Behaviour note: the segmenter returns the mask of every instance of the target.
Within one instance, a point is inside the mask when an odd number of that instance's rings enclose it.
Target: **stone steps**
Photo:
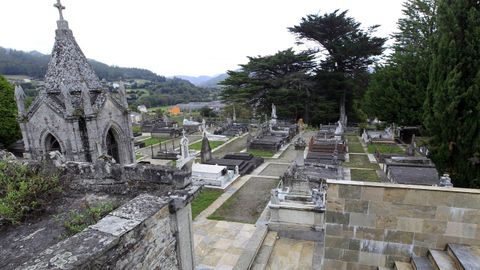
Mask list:
[[[412,266],[414,270],[434,270],[433,266],[432,265],[429,260],[425,257],[412,257],[411,262]]]
[[[277,238],[278,236],[277,232],[272,231],[268,231],[268,232],[254,260],[251,270],[264,270],[267,265]]]
[[[403,263],[395,262],[395,269],[402,270],[412,269],[413,270],[475,270],[480,269],[480,246],[473,246],[454,244],[448,244],[445,250],[441,250],[429,249],[426,257],[412,257],[411,262],[411,268],[409,268]]]
[[[480,269],[480,246],[472,246],[453,244],[447,244],[447,252],[451,257],[455,263],[457,269],[467,269],[465,270],[474,269]]]
[[[455,264],[452,257],[449,256],[446,251],[437,250],[431,249],[429,249],[427,256],[435,269],[440,270],[456,270]]]
[[[411,264],[407,262],[403,262],[395,261],[394,265],[394,269],[397,270],[413,270],[413,268]]]

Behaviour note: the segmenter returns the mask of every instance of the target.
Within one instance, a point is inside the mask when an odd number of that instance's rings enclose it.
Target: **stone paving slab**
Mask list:
[[[281,238],[276,241],[271,255],[265,270],[276,270],[280,269],[285,270],[308,270],[313,269],[313,258],[315,243],[311,241],[296,240],[287,238]]]

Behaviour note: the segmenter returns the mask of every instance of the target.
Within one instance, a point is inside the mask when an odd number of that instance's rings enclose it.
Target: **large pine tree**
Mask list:
[[[480,2],[476,0],[439,0],[437,19],[437,33],[425,107],[425,125],[431,137],[431,156],[440,171],[451,174],[455,186],[470,187],[480,187]]]

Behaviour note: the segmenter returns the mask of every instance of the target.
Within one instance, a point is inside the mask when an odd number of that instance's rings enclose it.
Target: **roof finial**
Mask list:
[[[60,20],[64,20],[62,11],[65,9],[65,5],[64,7],[61,3],[60,0],[57,0],[57,2],[58,3],[54,4],[54,7],[58,9],[60,17]]]

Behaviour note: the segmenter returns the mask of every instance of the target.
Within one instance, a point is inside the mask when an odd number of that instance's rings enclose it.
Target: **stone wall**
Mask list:
[[[144,194],[139,196],[112,212],[97,223],[77,234],[47,249],[23,265],[18,269],[173,269],[193,269],[194,265],[193,257],[193,240],[190,235],[185,235],[185,226],[191,226],[190,199],[178,197],[158,197]],[[185,246],[185,239],[179,239],[180,234],[191,241]],[[180,204],[183,208],[177,209]]]
[[[191,184],[190,172],[184,171],[169,167],[144,164],[123,165],[106,161],[99,159],[94,163],[72,162],[67,162],[63,165],[65,182],[71,190],[78,192],[102,192],[112,194],[139,194],[142,192],[150,192],[154,190],[158,190],[164,193],[169,191],[182,189]]]
[[[324,269],[375,269],[379,266],[393,267],[393,261],[409,261],[411,256],[426,256],[428,248],[444,249],[447,243],[470,244],[478,245],[480,241],[480,190],[452,188],[429,187],[406,185],[328,180],[325,240],[325,252]]]

